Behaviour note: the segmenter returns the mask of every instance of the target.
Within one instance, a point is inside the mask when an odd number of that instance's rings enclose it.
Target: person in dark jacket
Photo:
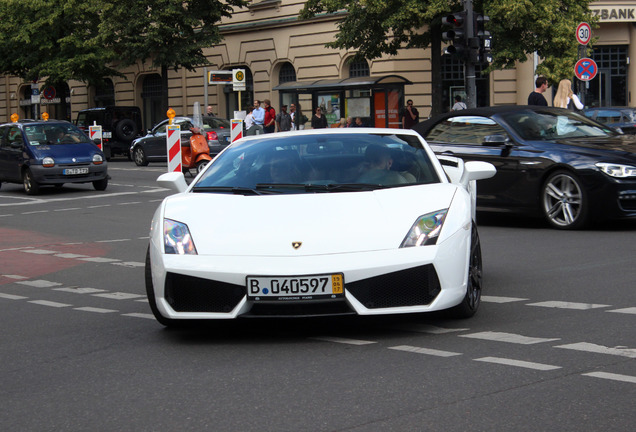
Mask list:
[[[315,111],[315,113],[312,117],[311,121],[311,125],[312,129],[325,128],[328,126],[326,117],[325,117],[324,113],[322,113],[321,107],[317,107]]]

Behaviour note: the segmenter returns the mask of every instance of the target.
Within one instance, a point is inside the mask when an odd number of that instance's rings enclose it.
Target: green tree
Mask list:
[[[234,7],[241,7],[247,4],[245,0],[123,0],[113,2],[105,0],[0,0],[0,73],[19,76],[26,80],[46,79],[47,84],[56,84],[70,80],[77,80],[99,86],[107,76],[123,76],[121,71],[128,66],[147,61],[162,69],[162,75],[167,88],[167,69],[183,67],[190,70],[209,63],[202,50],[222,40],[217,25],[222,17],[230,17]],[[166,109],[168,92],[164,92]]]
[[[553,83],[573,76],[573,69],[578,57],[578,43],[575,37],[576,26],[581,22],[596,23],[589,9],[590,0],[475,0],[474,11],[481,11],[491,19],[487,26],[492,35],[493,62],[488,70],[514,67],[516,61],[525,62],[529,55],[536,52],[543,61],[537,69],[537,73],[546,76]],[[441,18],[446,14],[463,10],[465,2],[457,0],[308,0],[300,15],[301,19],[309,19],[323,13],[338,13],[343,15],[338,24],[338,32],[334,40],[326,45],[330,48],[356,50],[359,58],[374,59],[384,54],[396,55],[401,48],[432,48],[433,83],[439,83],[441,79],[439,60],[441,53]],[[441,93],[438,86],[433,85],[433,114],[441,109]]]
[[[105,48],[98,31],[100,19],[100,10],[98,2],[88,2],[81,0],[0,0],[0,73],[18,76],[26,80],[36,80],[46,77],[47,84],[56,84],[72,79],[94,83],[101,81],[106,76],[116,75],[118,72],[107,64],[111,57]]]
[[[198,67],[209,63],[202,50],[222,41],[217,25],[223,17],[230,17],[234,7],[242,7],[247,4],[246,0],[122,0],[104,4],[100,35],[109,41],[106,46],[113,53],[118,69],[149,60],[153,66],[161,68],[164,86],[167,90],[167,71],[171,68],[175,70],[181,67],[191,71]],[[168,93],[164,91],[164,108],[168,108]]]

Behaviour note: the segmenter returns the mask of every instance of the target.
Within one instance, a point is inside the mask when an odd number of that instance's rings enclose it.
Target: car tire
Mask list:
[[[124,119],[116,123],[115,129],[115,134],[117,138],[121,141],[126,142],[130,142],[137,136],[139,131],[134,121],[129,119]]]
[[[479,235],[475,224],[473,224],[471,231],[470,258],[469,256],[467,287],[465,296],[460,304],[451,309],[451,314],[456,318],[471,318],[477,311],[481,302],[482,284],[483,286],[482,277],[483,271],[482,258]]]
[[[150,255],[150,249],[148,246],[147,250],[145,264],[145,279],[146,291],[148,299],[149,304],[152,312],[156,320],[161,324],[167,327],[173,327],[177,325],[176,320],[164,317],[160,312],[157,307],[156,299],[154,289],[152,278]]]
[[[24,189],[27,195],[38,195],[40,188],[40,186],[33,178],[32,172],[28,168],[23,171],[23,183]]]
[[[133,153],[133,159],[136,165],[139,166],[147,166],[149,163],[144,150],[139,146],[138,146],[134,148]]]
[[[550,174],[544,183],[541,192],[541,208],[546,219],[551,226],[558,229],[578,229],[583,227],[587,223],[588,215],[588,206],[587,194],[577,176],[570,172],[563,170],[559,170]]]
[[[98,191],[105,191],[108,185],[108,177],[103,178],[103,179],[91,182],[93,183],[93,185],[94,189]]]

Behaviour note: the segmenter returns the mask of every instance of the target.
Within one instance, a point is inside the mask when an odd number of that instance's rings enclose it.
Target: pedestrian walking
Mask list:
[[[547,90],[548,86],[548,82],[547,78],[543,77],[538,77],[535,82],[536,87],[534,91],[529,94],[527,104],[529,105],[548,106],[547,101],[543,95]]]

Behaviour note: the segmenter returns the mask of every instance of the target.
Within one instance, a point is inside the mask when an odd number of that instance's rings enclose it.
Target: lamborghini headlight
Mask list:
[[[188,254],[196,255],[197,251],[187,225],[170,219],[164,219],[164,245],[166,254],[177,254],[181,255]]]
[[[620,178],[636,177],[636,167],[628,165],[607,163],[596,163],[596,166],[603,172],[611,177]]]
[[[420,216],[411,228],[407,235],[400,246],[400,248],[428,245],[432,245],[436,244],[437,239],[441,231],[448,209],[444,209],[438,211]]]

